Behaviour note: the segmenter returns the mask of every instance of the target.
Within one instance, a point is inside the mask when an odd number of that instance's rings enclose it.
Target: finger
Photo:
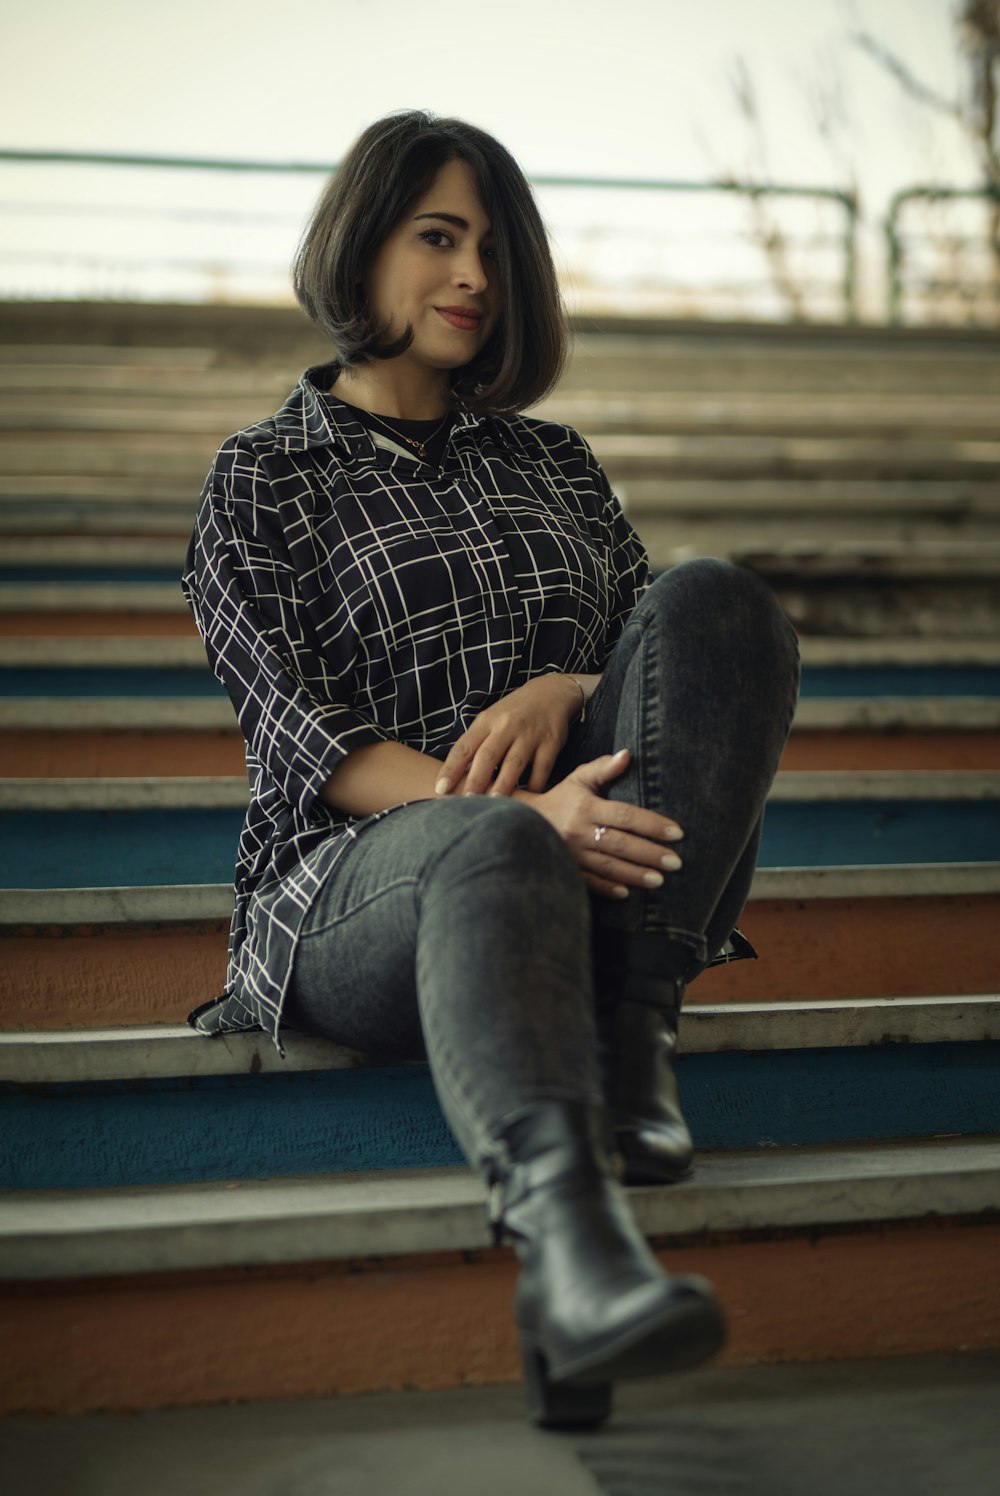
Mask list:
[[[474,757],[470,766],[464,794],[483,794],[492,787],[497,766],[505,758],[510,746],[500,735],[491,734],[479,748]]]
[[[488,734],[488,728],[475,722],[470,727],[455,743],[445,759],[435,785],[435,794],[445,795],[450,791],[466,772],[477,749]]]
[[[515,742],[504,757],[489,793],[495,795],[508,796],[512,794],[529,759],[520,742]]]
[[[651,837],[616,830],[609,821],[604,821],[605,829],[596,841],[593,832],[585,836],[581,843],[581,852],[609,856],[630,864],[659,871],[675,872],[682,866],[682,859],[674,846],[666,845],[659,836]]]
[[[676,842],[683,839],[684,832],[681,826],[669,816],[660,814],[629,802],[595,797],[596,801],[590,808],[593,812],[595,824],[603,824],[621,833],[627,833],[655,841]]]
[[[527,785],[528,790],[541,794],[548,784],[557,758],[557,749],[542,746],[535,753],[532,764],[532,770]]]
[[[588,788],[595,789],[619,776],[627,768],[630,756],[628,749],[622,749],[612,755],[605,755],[578,766],[569,777],[585,784]]]
[[[580,850],[577,855],[578,864],[583,868],[609,881],[623,884],[631,888],[659,889],[677,869],[668,869],[630,860],[601,851]]]
[[[582,873],[584,883],[595,892],[606,897],[619,901],[628,897],[629,889],[623,885],[608,881],[588,872]]]

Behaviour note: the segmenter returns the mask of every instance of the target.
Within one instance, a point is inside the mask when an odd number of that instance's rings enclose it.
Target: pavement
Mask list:
[[[527,1423],[520,1386],[371,1395],[365,1397],[68,1417],[17,1416],[0,1419],[0,1478],[5,1496],[279,1496],[896,1496],[997,1496],[1000,1491],[1000,1351],[941,1356],[800,1365],[713,1369],[619,1386],[613,1420],[598,1432],[569,1434],[540,1431]]]

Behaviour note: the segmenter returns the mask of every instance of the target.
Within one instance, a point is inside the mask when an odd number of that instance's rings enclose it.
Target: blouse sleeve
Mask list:
[[[282,795],[306,817],[337,764],[354,748],[384,739],[385,734],[350,705],[350,659],[319,658],[294,568],[290,563],[278,506],[269,481],[252,449],[241,448],[238,436],[223,445],[205,483],[181,585],[204,643],[211,668],[229,694],[248,747]],[[306,681],[323,683],[322,693],[307,688]]]
[[[604,644],[603,669],[630,615],[648,586],[651,578],[648,556],[644,544],[627,518],[604,470],[586,439],[577,433],[584,450],[586,465],[592,477],[598,496],[600,522],[607,544],[609,599],[608,618]]]

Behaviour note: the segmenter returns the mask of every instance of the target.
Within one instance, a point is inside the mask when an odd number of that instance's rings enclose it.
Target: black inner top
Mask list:
[[[328,398],[334,399],[352,416],[374,433],[396,440],[398,445],[413,453],[414,458],[419,459],[420,453],[399,438],[404,436],[425,443],[426,461],[435,467],[439,466],[441,457],[454,421],[454,415],[449,412],[446,417],[438,417],[431,420],[418,420],[378,416],[340,400],[332,392]]]

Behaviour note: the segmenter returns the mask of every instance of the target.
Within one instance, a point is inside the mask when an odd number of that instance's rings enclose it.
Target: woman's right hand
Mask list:
[[[614,898],[626,898],[630,888],[654,888],[662,885],[664,875],[682,866],[676,851],[664,844],[680,840],[684,833],[675,821],[631,803],[604,799],[597,791],[618,777],[629,765],[629,749],[580,764],[564,779],[545,792],[516,791],[513,797],[531,805],[560,833],[576,859],[586,884],[597,893]],[[606,828],[596,840],[595,833],[600,826]]]

